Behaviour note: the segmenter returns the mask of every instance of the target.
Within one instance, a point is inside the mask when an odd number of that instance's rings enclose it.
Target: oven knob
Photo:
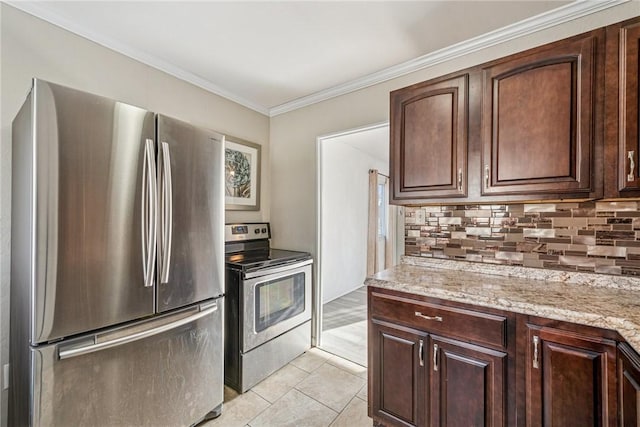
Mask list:
[[[255,234],[259,234],[260,233],[260,229],[256,228],[254,231]]]
[[[265,234],[267,233],[267,228],[262,228],[262,233]]]

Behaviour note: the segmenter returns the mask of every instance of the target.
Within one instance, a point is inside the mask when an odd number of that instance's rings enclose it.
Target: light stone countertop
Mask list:
[[[508,311],[608,329],[615,330],[640,354],[640,279],[584,273],[562,272],[520,267],[503,266],[457,261],[411,257],[404,257],[401,264],[367,278],[364,285],[377,287]]]

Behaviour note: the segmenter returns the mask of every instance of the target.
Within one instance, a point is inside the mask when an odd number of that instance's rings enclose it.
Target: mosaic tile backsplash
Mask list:
[[[405,207],[405,255],[462,260],[488,263],[629,276],[640,276],[640,202],[632,201],[608,202],[554,203],[534,204]]]

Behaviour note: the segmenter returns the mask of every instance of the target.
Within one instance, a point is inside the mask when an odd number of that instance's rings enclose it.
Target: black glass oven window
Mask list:
[[[305,308],[305,274],[301,272],[294,275],[280,278],[261,283],[256,286],[255,299],[256,327],[256,332],[263,331],[269,327],[299,314],[303,312]]]

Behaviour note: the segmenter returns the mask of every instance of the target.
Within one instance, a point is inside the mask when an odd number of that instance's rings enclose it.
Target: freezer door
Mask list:
[[[224,303],[219,299],[213,303],[122,330],[102,334],[96,337],[78,338],[75,345],[48,345],[32,350],[33,375],[32,420],[34,426],[189,426],[203,419],[209,413],[223,403],[223,349],[222,324]]]
[[[222,135],[158,114],[157,118],[159,209],[157,311],[162,312],[224,294],[224,230],[223,161],[224,139]]]
[[[154,267],[143,255],[143,242],[152,235],[151,223],[142,231],[142,198],[146,197],[147,217],[153,207],[148,204],[149,191],[143,194],[143,186],[148,187],[150,180],[142,180],[146,152],[154,149],[154,117],[152,113],[140,108],[35,79],[34,84],[33,141],[13,141],[34,144],[33,156],[28,163],[14,166],[30,168],[35,181],[19,203],[28,203],[32,224],[32,250],[14,267],[30,272],[32,290],[31,297],[31,343],[41,343],[150,315],[154,310],[154,293],[153,280],[145,286],[145,270]],[[154,163],[147,162],[146,167],[153,167]]]

